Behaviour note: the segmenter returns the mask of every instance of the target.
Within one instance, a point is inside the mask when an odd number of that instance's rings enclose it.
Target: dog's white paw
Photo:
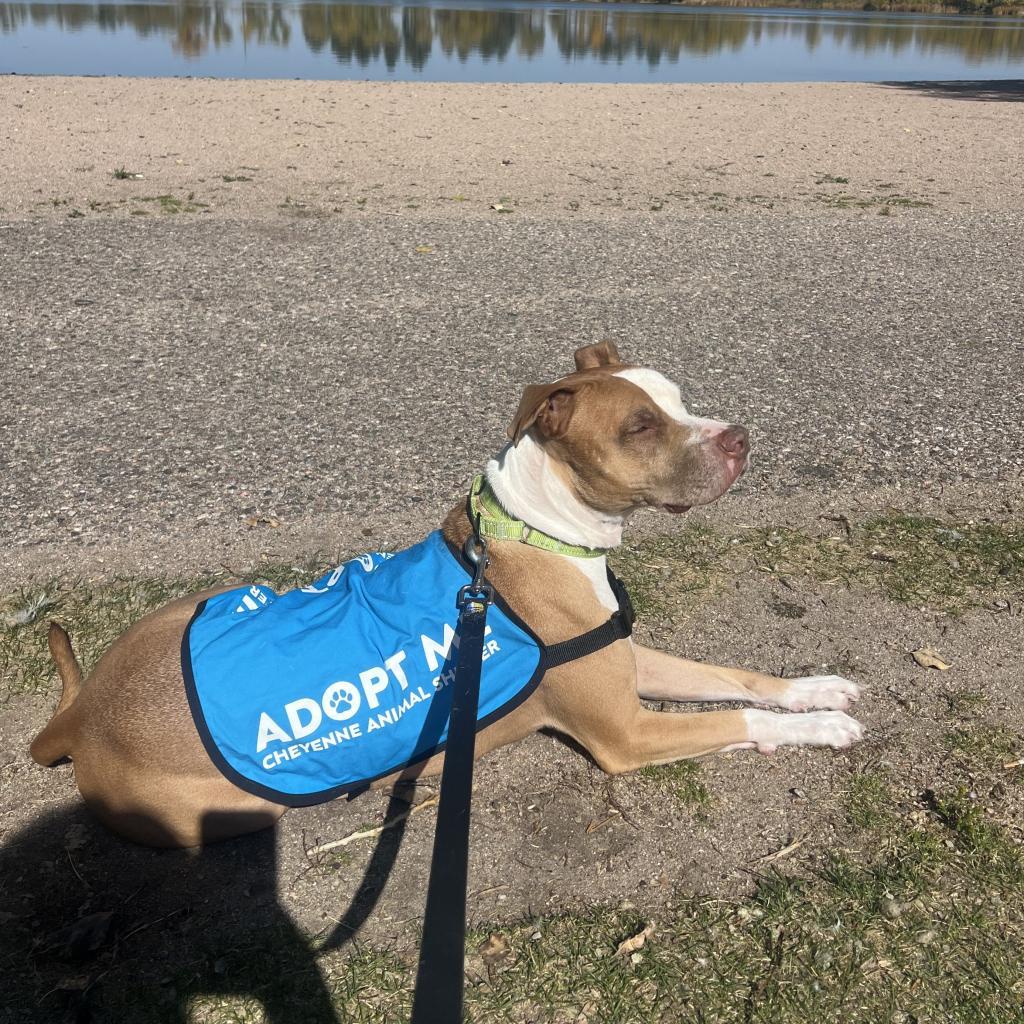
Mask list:
[[[860,697],[860,688],[858,684],[837,675],[803,677],[788,681],[788,686],[779,700],[779,706],[792,711],[802,712],[815,709],[845,710]]]
[[[838,749],[849,747],[863,738],[863,728],[860,723],[842,711],[820,711],[801,714],[786,715],[752,709],[745,712],[747,720],[749,740],[756,744],[758,750],[765,754],[773,753],[776,748],[783,745],[806,746],[828,746]]]

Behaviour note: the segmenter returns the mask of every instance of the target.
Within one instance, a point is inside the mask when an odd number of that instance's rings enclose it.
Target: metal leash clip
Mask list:
[[[489,563],[486,540],[478,535],[471,533],[464,544],[463,554],[473,567],[474,571],[472,582],[459,589],[457,600],[457,605],[461,610],[468,605],[475,604],[481,606],[476,611],[493,603],[493,588],[485,581],[485,573]]]

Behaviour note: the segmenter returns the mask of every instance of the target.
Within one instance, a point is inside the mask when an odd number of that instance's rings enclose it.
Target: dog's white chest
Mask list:
[[[618,604],[609,582],[606,558],[600,557],[580,558],[566,555],[562,556],[583,574],[588,580],[593,588],[596,597],[603,607],[613,612],[618,610]]]

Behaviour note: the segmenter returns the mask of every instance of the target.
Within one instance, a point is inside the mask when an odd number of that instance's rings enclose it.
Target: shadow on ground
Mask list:
[[[293,1021],[298,1006],[305,1022],[335,1022],[331,992],[315,964],[317,954],[349,944],[372,913],[394,865],[404,835],[405,821],[382,833],[348,909],[328,936],[314,944],[297,928],[278,898],[290,880],[279,877],[276,828],[195,850],[158,850],[125,843],[94,821],[82,805],[72,805],[39,818],[0,847],[0,975],[7,979],[0,1022],[186,1021],[194,997],[225,996],[251,998],[263,1005],[268,1023]],[[408,808],[400,791],[391,797],[388,817]]]
[[[909,81],[905,82],[888,82],[880,83],[886,86],[920,93],[937,98],[1019,102],[1024,101],[1024,80],[1018,79],[1000,80]]]
[[[424,763],[414,754],[407,769],[410,782],[398,784],[390,797],[384,819],[395,824],[381,832],[348,905],[329,932],[313,941],[295,925],[280,899],[292,887],[279,869],[277,826],[193,850],[153,849],[124,842],[97,826],[80,807],[49,812],[0,847],[0,876],[6,881],[0,900],[0,971],[15,980],[9,1011],[0,1010],[0,1022],[189,1020],[189,1005],[194,996],[250,996],[262,1004],[268,1024],[294,1022],[299,1007],[304,1023],[336,1022],[332,994],[314,962],[318,955],[343,948],[353,940],[376,909],[405,837],[414,783]],[[430,702],[414,749],[436,749],[448,722],[452,692],[449,687]],[[245,813],[233,829],[230,812],[218,811],[204,816],[202,835],[222,836],[251,827]],[[154,820],[146,830],[169,846],[176,841]],[[442,675],[454,672],[455,647],[442,667]],[[181,950],[190,952],[183,964]]]

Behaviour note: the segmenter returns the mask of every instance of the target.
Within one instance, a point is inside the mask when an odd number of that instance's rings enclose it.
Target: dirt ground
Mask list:
[[[868,731],[865,741],[850,751],[784,750],[767,759],[749,751],[706,759],[695,778],[699,792],[675,789],[670,778],[629,775],[611,779],[555,737],[539,736],[484,758],[476,774],[469,903],[471,920],[485,928],[611,905],[657,920],[684,897],[729,901],[750,893],[768,867],[803,872],[847,851],[860,857],[865,838],[849,825],[850,788],[863,776],[891,779],[897,802],[907,807],[952,785],[992,786],[992,773],[950,740],[960,729],[997,730],[1020,750],[1024,728],[1019,662],[1024,635],[1018,603],[973,608],[959,615],[906,606],[865,588],[768,574],[752,565],[724,576],[706,592],[675,597],[640,627],[639,638],[698,659],[759,668],[785,675],[838,672],[862,682],[866,691],[855,712]],[[217,969],[207,950],[235,950],[255,928],[274,934],[280,947],[306,963],[306,935],[319,935],[320,948],[384,949],[414,957],[432,837],[433,808],[413,815],[405,825],[318,856],[310,848],[378,825],[407,805],[378,793],[288,813],[275,830],[200,851],[150,851],[123,843],[90,820],[77,797],[70,765],[47,770],[29,762],[24,744],[47,718],[53,697],[42,694],[11,699],[0,716],[0,749],[5,750],[3,827],[4,919],[8,942],[30,944],[39,978],[18,992],[99,984],[102,992],[148,980],[157,998],[154,1020],[171,1011],[182,986]],[[996,819],[1020,831],[1024,810],[1020,786],[996,784]],[[908,653],[924,647],[936,650],[952,665],[946,672],[922,667]],[[49,1019],[20,1004],[6,1011],[11,1020]],[[428,800],[437,786],[425,782],[410,798]],[[100,935],[90,932],[93,915],[100,915]]]
[[[542,736],[486,757],[476,774],[471,890],[472,916],[480,922],[518,918],[628,899],[655,908],[679,889],[725,897],[751,891],[758,862],[798,839],[804,844],[797,858],[812,860],[845,840],[843,801],[851,776],[871,766],[898,777],[907,797],[941,785],[949,756],[945,735],[957,725],[956,695],[982,691],[985,720],[1019,731],[1023,725],[1019,656],[1024,633],[1019,616],[979,609],[953,619],[905,608],[872,594],[811,585],[785,587],[751,573],[736,577],[719,597],[687,603],[674,622],[657,626],[657,644],[702,661],[756,667],[787,676],[841,671],[866,687],[855,714],[866,725],[867,740],[847,753],[786,749],[769,758],[745,751],[702,761],[701,779],[713,798],[708,808],[680,805],[658,781],[636,776],[610,778],[555,737]],[[110,902],[109,879],[142,878],[155,865],[182,867],[178,882],[187,887],[206,878],[205,861],[214,884],[218,862],[250,861],[247,854],[220,848],[197,857],[144,851],[113,840],[97,827],[83,824],[70,765],[47,771],[28,762],[22,745],[48,716],[50,699],[36,698],[7,707],[0,722],[0,743],[15,756],[5,764],[5,841],[15,847],[26,841],[61,852],[73,822],[80,841],[72,843],[79,881],[66,858],[53,861],[75,899],[88,903],[98,890]],[[289,811],[276,831],[277,897],[301,926],[317,932],[349,906],[368,869],[376,843],[368,840],[351,844],[339,863],[306,858],[303,847],[334,840],[382,822],[389,796],[375,793],[316,807]],[[405,945],[414,935],[427,872],[434,817],[432,809],[412,818],[380,904],[359,931],[363,941]],[[908,654],[922,647],[941,649],[955,665],[947,673],[923,669]],[[240,840],[237,847],[267,850],[267,838]],[[778,610],[795,604],[807,611],[797,620]],[[417,789],[417,802],[437,790],[431,782]],[[256,877],[265,874],[267,864],[250,864]]]

